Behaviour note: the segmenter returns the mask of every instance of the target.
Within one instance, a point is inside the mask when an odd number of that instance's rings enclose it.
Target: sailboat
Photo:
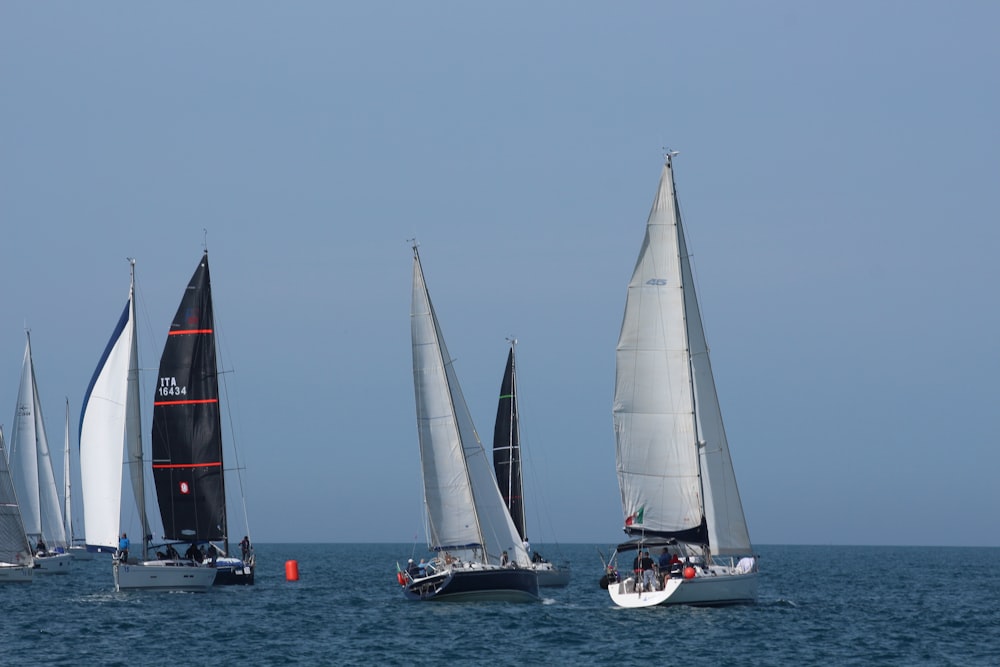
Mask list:
[[[218,376],[209,262],[206,249],[185,291],[170,328],[160,361],[153,411],[152,467],[160,511],[163,518],[165,539],[207,549],[205,560],[218,570],[215,584],[254,584],[255,558],[252,550],[243,549],[240,558],[230,554],[220,412]]]
[[[64,446],[63,469],[64,473],[63,486],[63,507],[64,529],[67,536],[69,551],[76,560],[90,560],[94,559],[94,554],[87,551],[84,539],[76,537],[72,516],[72,492],[70,425],[70,410],[68,397],[66,403],[64,437]]]
[[[12,434],[9,463],[28,538],[36,541],[35,562],[38,574],[65,574],[69,572],[73,557],[68,552],[62,516],[36,381],[31,350],[30,333],[26,332],[27,339]]]
[[[530,601],[538,599],[538,580],[498,489],[486,452],[478,436],[459,384],[452,360],[448,353],[424,278],[416,243],[414,243],[411,327],[414,383],[418,437],[420,450],[429,548],[437,554],[424,568],[411,567],[397,576],[406,598],[416,600],[491,600]]]
[[[755,601],[758,575],[724,429],[674,185],[672,161],[676,153],[668,151],[636,266],[628,286],[625,309],[616,355],[616,380],[613,409],[617,466],[625,531],[632,539],[617,546],[602,582],[614,603],[625,608],[675,604],[720,605]],[[619,575],[617,557],[625,557],[627,570]],[[650,567],[653,557],[665,560],[664,568]]]
[[[33,578],[34,564],[31,551],[31,546],[27,538],[9,467],[2,426],[0,426],[0,583],[21,582],[31,582]]]
[[[526,524],[524,505],[520,437],[520,424],[518,408],[515,356],[516,339],[512,338],[501,387],[494,430],[493,453],[494,470],[500,491],[514,524],[523,543],[527,543]],[[539,586],[558,587],[569,585],[570,571],[567,564],[559,566],[545,559],[535,550],[531,555],[531,566],[537,573]]]
[[[86,540],[88,551],[115,553],[112,567],[116,591],[131,590],[206,591],[214,584],[216,569],[190,560],[174,559],[149,559],[152,536],[145,500],[145,470],[141,431],[134,286],[135,262],[130,259],[130,287],[128,301],[103,353],[84,397],[80,421],[80,444],[82,491]],[[141,524],[138,558],[128,549],[119,552],[121,529],[120,514],[122,509],[123,445],[130,474],[132,492]]]

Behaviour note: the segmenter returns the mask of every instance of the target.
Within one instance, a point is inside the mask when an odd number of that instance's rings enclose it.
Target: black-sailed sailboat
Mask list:
[[[206,251],[199,262],[173,319],[161,357],[154,401],[152,442],[153,474],[169,553],[174,553],[174,545],[187,545],[186,556],[213,563],[218,570],[215,585],[254,583],[255,556],[245,544],[239,557],[231,554],[227,513],[215,332],[208,255]]]
[[[501,386],[494,431],[493,450],[494,471],[500,491],[520,538],[528,548],[524,502],[517,389],[515,362],[516,339],[511,338],[509,352]],[[567,564],[559,566],[545,559],[536,551],[531,554],[531,567],[537,571],[539,586],[559,587],[569,585],[570,571]]]

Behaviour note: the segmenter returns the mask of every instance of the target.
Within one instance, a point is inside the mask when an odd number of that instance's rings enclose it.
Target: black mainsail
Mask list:
[[[524,514],[518,415],[515,374],[514,347],[512,342],[508,357],[504,376],[502,381],[495,424],[493,447],[494,470],[501,494],[521,539],[525,539],[526,529]]]
[[[209,265],[206,251],[195,270],[171,325],[160,361],[158,381],[154,394],[152,444],[153,474],[166,539],[193,542],[223,540],[228,543],[217,366]]]

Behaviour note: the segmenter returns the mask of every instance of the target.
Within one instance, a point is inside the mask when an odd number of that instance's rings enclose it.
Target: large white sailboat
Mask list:
[[[616,379],[613,412],[617,448],[616,455],[625,531],[632,539],[618,546],[602,580],[615,604],[624,607],[644,607],[665,604],[716,605],[753,602],[757,594],[757,571],[721,415],[675,191],[671,153],[667,154],[639,256],[629,283],[623,321],[616,354]]]
[[[32,358],[30,333],[26,332],[27,339],[11,439],[9,463],[28,539],[35,541],[35,561],[37,574],[67,574],[71,568],[72,558],[69,552],[50,451],[46,434]]]
[[[213,585],[216,574],[215,568],[180,559],[149,560],[151,534],[145,500],[145,466],[142,446],[134,294],[134,260],[130,260],[131,276],[128,301],[94,374],[84,398],[80,422],[81,471],[86,541],[89,551],[114,552],[113,573],[116,591],[133,590],[206,591]],[[119,552],[121,532],[120,514],[122,505],[123,443],[131,480],[131,486],[141,525],[141,535],[135,535],[135,549]]]
[[[33,579],[34,565],[29,542],[26,534],[9,467],[2,426],[0,426],[0,583],[20,582],[29,584]]]
[[[491,463],[475,429],[442,334],[425,282],[417,247],[414,242],[414,252],[411,324],[414,388],[429,548],[438,554],[425,568],[412,567],[398,574],[406,598],[416,600],[493,600],[530,601],[539,599],[537,576],[501,496],[492,472]]]

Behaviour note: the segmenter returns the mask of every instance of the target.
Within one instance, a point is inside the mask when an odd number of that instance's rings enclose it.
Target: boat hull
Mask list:
[[[33,579],[34,567],[26,565],[20,565],[0,564],[0,583],[30,583]]]
[[[752,603],[756,601],[758,578],[756,572],[742,574],[723,573],[700,575],[690,579],[677,578],[667,579],[664,585],[656,590],[642,591],[632,577],[610,584],[608,590],[611,599],[618,606],[631,608],[667,605],[720,606]]]
[[[124,564],[114,561],[113,568],[116,591],[133,590],[149,590],[203,592],[211,589],[217,574],[216,568],[194,564],[188,561],[151,561]]]
[[[73,557],[71,553],[58,553],[54,554],[47,554],[43,556],[34,556],[36,574],[44,575],[55,574],[68,574],[71,568]]]
[[[247,564],[243,560],[236,558],[220,558],[216,560],[215,566],[217,573],[214,583],[215,586],[226,585],[252,585],[254,582],[254,572],[255,568],[253,564]]]
[[[524,602],[539,600],[537,573],[529,569],[497,568],[488,568],[480,569],[470,568],[448,570],[411,581],[404,587],[404,597],[413,600],[434,600],[461,601],[478,600]]]
[[[570,580],[570,570],[568,566],[557,566],[551,563],[542,563],[533,565],[537,575],[539,587],[564,587],[568,585]]]
[[[69,553],[73,556],[74,560],[95,560],[95,553],[88,551],[85,546],[71,546],[69,549]]]

